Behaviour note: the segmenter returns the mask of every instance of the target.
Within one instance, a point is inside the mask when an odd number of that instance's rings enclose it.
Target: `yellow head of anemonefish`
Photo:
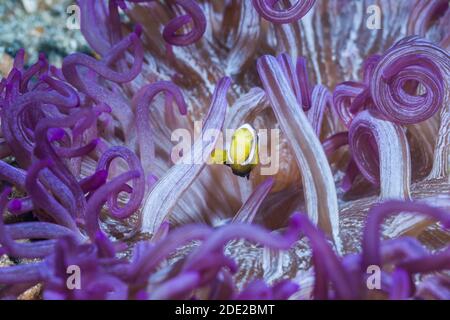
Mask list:
[[[239,176],[248,178],[251,171],[257,164],[259,159],[258,156],[258,139],[256,131],[248,124],[245,124],[235,130],[232,136],[231,141],[228,146],[227,150],[214,149],[211,155],[212,162],[218,164],[222,163],[231,167],[233,173]]]

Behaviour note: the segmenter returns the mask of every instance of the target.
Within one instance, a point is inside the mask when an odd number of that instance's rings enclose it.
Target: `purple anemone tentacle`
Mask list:
[[[309,12],[309,10],[315,5],[315,0],[296,0],[294,4],[288,9],[284,10],[279,10],[275,8],[276,4],[280,1],[276,0],[252,0],[255,8],[262,17],[267,20],[273,23],[278,24],[293,23],[300,19]]]
[[[411,171],[411,159],[408,141],[404,129],[400,126],[394,123],[379,118],[377,112],[366,110],[358,113],[351,123],[349,130],[349,145],[351,154],[359,169],[366,179],[372,183],[381,186],[381,199],[410,199]]]
[[[333,102],[331,93],[325,86],[321,85],[316,85],[313,89],[311,95],[311,106],[308,111],[307,115],[310,122],[312,126],[318,137],[320,137],[320,132],[321,132],[324,115],[327,108],[328,107],[330,111],[333,107]]]
[[[87,204],[86,215],[86,230],[88,234],[91,239],[95,239],[97,234],[100,230],[99,220],[100,212],[105,202],[113,195],[117,195],[122,189],[124,184],[133,179],[139,178],[140,172],[136,170],[132,170],[124,173],[114,178],[110,181],[103,185],[94,192],[89,200]]]
[[[382,262],[380,248],[380,230],[382,221],[393,214],[398,214],[402,212],[412,212],[424,215],[441,222],[445,228],[450,228],[450,214],[444,210],[421,203],[409,201],[390,200],[383,203],[374,205],[368,213],[367,218],[366,225],[364,229],[362,245],[362,250],[363,258],[361,264],[362,270],[366,270],[369,265],[374,265],[381,266]]]
[[[163,34],[164,40],[171,45],[182,46],[191,45],[200,39],[206,31],[206,18],[200,6],[193,0],[170,0],[176,5],[178,5],[184,9],[187,13],[186,15],[179,16],[173,19],[164,27]],[[176,32],[190,22],[193,22],[193,28],[188,33],[180,35]]]
[[[134,106],[135,112],[135,119],[137,130],[141,161],[146,172],[152,172],[155,160],[154,129],[149,118],[148,107],[158,93],[164,92],[172,98],[169,99],[174,99],[178,107],[180,113],[184,116],[187,112],[187,107],[181,91],[176,85],[171,82],[165,81],[161,81],[142,87],[135,95],[132,102]]]
[[[222,250],[225,245],[230,241],[238,238],[242,238],[274,249],[285,250],[289,249],[296,240],[298,240],[300,224],[299,226],[300,214],[294,214],[291,218],[287,229],[284,235],[274,234],[258,226],[250,224],[232,224],[224,226],[215,232],[188,258],[183,267],[183,270],[194,270],[199,266],[201,266],[201,261],[208,261],[211,253]]]
[[[269,193],[272,188],[274,184],[274,179],[270,177],[257,186],[253,192],[238,211],[233,219],[233,222],[240,223],[252,223],[256,215],[256,214],[262,203]]]
[[[29,195],[33,200],[33,205],[37,208],[44,209],[45,213],[51,216],[57,224],[68,227],[70,229],[78,232],[78,229],[74,220],[70,213],[45,189],[39,181],[39,173],[44,169],[52,165],[52,161],[47,159],[48,160],[37,161],[31,165],[27,174],[25,183],[26,189]]]
[[[333,135],[329,137],[322,142],[322,145],[324,149],[326,155],[329,157],[340,148],[344,146],[348,145],[348,132],[346,131],[344,132],[340,132]]]
[[[409,273],[404,270],[399,268],[394,271],[392,275],[392,279],[391,290],[388,297],[392,300],[401,300],[408,299],[411,294],[411,287]]]
[[[315,277],[321,279],[319,283],[315,288],[315,292],[317,292],[318,296],[325,298],[326,294],[323,291],[325,284],[323,283],[324,279],[330,279],[336,292],[338,298],[343,299],[349,299],[354,298],[356,293],[351,286],[351,281],[349,275],[340,260],[333,251],[322,232],[315,227],[310,221],[306,215],[300,213],[299,218],[300,230],[307,237],[310,242],[314,256],[313,261],[318,267],[314,270],[319,273]]]
[[[216,144],[219,137],[217,133],[222,129],[225,117],[227,103],[226,94],[231,82],[229,78],[225,77],[220,80],[217,85],[213,95],[211,105],[204,121],[203,129],[200,138],[195,141],[188,154],[183,155],[182,161],[174,165],[155,185],[145,200],[142,212],[142,226],[141,231],[154,234],[158,229],[163,221],[167,219],[178,199],[183,193],[194,181],[201,172],[210,156],[212,151]],[[204,136],[212,131],[216,134],[207,141],[204,141]],[[188,164],[184,162],[184,160],[188,160]]]
[[[117,190],[117,192],[111,193],[108,202],[111,216],[118,219],[123,219],[129,217],[139,209],[145,193],[146,184],[144,171],[138,157],[131,151],[127,147],[117,146],[109,149],[104,153],[102,155],[98,162],[96,171],[106,170],[108,171],[113,160],[117,158],[121,158],[127,163],[129,170],[137,172],[138,174],[133,180],[133,186],[131,190],[130,198],[126,205],[119,207],[116,200],[119,193],[127,190],[121,189]]]
[[[55,239],[59,237],[68,235],[75,236],[69,229],[53,224],[41,222],[20,223],[11,225],[4,225],[3,218],[3,214],[8,200],[7,198],[11,191],[11,189],[7,187],[2,193],[0,197],[0,242],[2,246],[1,249],[6,252],[9,256],[25,258],[42,258],[52,253],[55,245],[56,241],[51,239]],[[50,239],[27,243],[21,243],[14,241],[18,239]]]

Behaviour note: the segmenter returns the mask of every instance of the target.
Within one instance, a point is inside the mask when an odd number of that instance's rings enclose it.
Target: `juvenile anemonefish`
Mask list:
[[[256,131],[249,124],[245,124],[234,131],[230,142],[226,150],[216,149],[211,153],[212,162],[216,164],[224,164],[230,167],[235,175],[249,179],[250,171],[257,165],[259,160],[258,153],[258,137]]]

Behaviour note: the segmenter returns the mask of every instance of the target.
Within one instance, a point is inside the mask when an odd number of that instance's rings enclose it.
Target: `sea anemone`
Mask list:
[[[80,0],[81,31],[95,54],[75,53],[65,57],[61,67],[50,65],[42,53],[36,63],[26,66],[24,48],[17,53],[12,71],[0,82],[0,177],[2,189],[0,200],[0,254],[11,262],[0,268],[0,299],[14,299],[38,284],[44,299],[412,299],[417,298],[450,299],[450,171],[450,103],[449,10],[447,1],[390,1],[240,0],[218,1],[172,0]],[[365,9],[376,4],[381,8],[381,28],[370,27]]]

